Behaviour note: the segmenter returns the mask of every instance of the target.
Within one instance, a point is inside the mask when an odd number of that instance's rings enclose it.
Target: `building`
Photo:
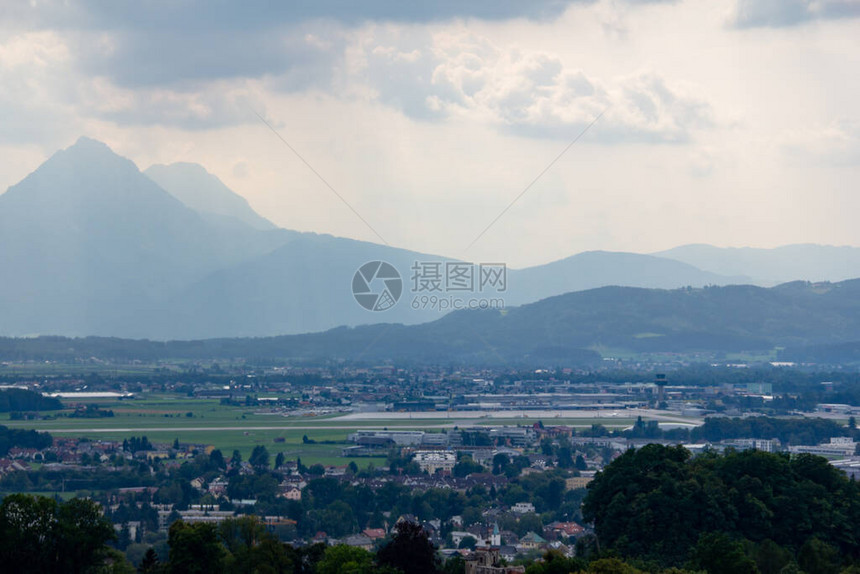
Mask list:
[[[413,460],[418,463],[419,467],[430,474],[433,474],[438,471],[447,472],[451,472],[456,462],[456,453],[448,451],[415,451]]]
[[[534,532],[529,532],[521,538],[519,543],[519,547],[525,550],[537,549],[542,547],[547,544],[547,540]]]
[[[823,456],[846,457],[853,456],[856,450],[856,444],[851,437],[831,437],[830,442],[812,446],[806,445],[791,446],[788,450],[792,453],[809,453]]]
[[[302,492],[297,488],[293,487],[289,487],[280,495],[284,498],[295,501],[301,501],[302,497]]]
[[[571,490],[586,488],[589,483],[593,480],[593,477],[587,476],[578,476],[565,479],[566,489]]]
[[[533,504],[529,502],[518,502],[511,507],[511,511],[518,514],[533,513],[535,512],[535,508]]]
[[[761,439],[735,439],[728,441],[724,441],[724,444],[732,446],[742,450],[757,450],[765,452],[777,452],[780,448],[780,441],[776,439],[769,440]]]
[[[525,566],[501,566],[499,549],[495,547],[484,549],[479,549],[465,557],[465,574],[517,574],[525,572]]]
[[[349,442],[360,444],[362,438],[371,437],[386,438],[390,439],[398,446],[416,446],[421,444],[424,435],[424,431],[405,430],[360,430],[348,435]]]

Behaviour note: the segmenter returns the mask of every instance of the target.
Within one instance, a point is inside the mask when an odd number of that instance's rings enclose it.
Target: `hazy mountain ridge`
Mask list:
[[[796,282],[771,288],[735,286],[669,290],[609,287],[571,293],[502,311],[455,311],[435,321],[418,325],[380,324],[357,327],[341,327],[320,333],[258,338],[158,342],[95,338],[0,339],[0,356],[3,360],[47,357],[84,358],[92,357],[154,360],[172,358],[199,359],[209,358],[379,361],[392,361],[441,364],[595,365],[603,355],[619,352],[704,352],[769,351],[778,346],[828,349],[845,346],[845,352],[856,356],[860,332],[860,279],[837,283],[816,284]]]
[[[245,224],[260,230],[277,230],[277,226],[254,211],[245,199],[228,188],[221,180],[198,164],[179,162],[168,165],[154,165],[142,172],[149,178],[188,207],[203,215],[210,217],[213,221],[219,221],[227,225],[238,225]]]
[[[412,309],[412,265],[416,262],[445,262],[445,257],[344,238],[278,229],[253,211],[245,199],[231,191],[219,179],[196,164],[155,165],[142,174],[134,163],[113,153],[105,144],[82,137],[76,144],[53,155],[32,174],[0,196],[0,264],[8,279],[0,284],[0,334],[103,335],[167,340],[246,336],[269,336],[322,331],[343,325],[354,326],[379,322],[413,324],[437,320],[443,312]],[[571,292],[611,285],[656,288],[696,287],[761,282],[757,277],[703,270],[687,262],[655,255],[591,251],[540,266],[508,270],[508,289],[503,293],[459,294],[502,298],[508,308]],[[399,269],[405,289],[401,299],[391,310],[375,313],[362,309],[350,293],[353,274],[363,263],[375,260],[387,261]],[[690,246],[668,253],[677,258],[693,258]],[[718,269],[750,271],[747,264],[723,265]]]
[[[719,274],[750,277],[755,284],[770,286],[794,280],[811,281],[840,281],[860,277],[860,249],[848,246],[833,246],[809,244],[796,244],[767,249],[746,247],[738,248],[724,248],[701,244],[690,244],[655,253],[655,256],[676,260]]]

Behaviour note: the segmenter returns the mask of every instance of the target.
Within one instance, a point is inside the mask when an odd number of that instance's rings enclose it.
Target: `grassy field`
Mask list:
[[[134,436],[146,435],[154,443],[171,443],[177,438],[180,442],[216,447],[227,456],[238,449],[246,459],[256,445],[264,445],[273,456],[282,451],[289,460],[300,456],[305,463],[346,464],[351,460],[339,456],[350,431],[362,428],[392,428],[436,431],[457,426],[529,425],[537,421],[539,417],[497,418],[468,418],[459,413],[451,413],[449,417],[422,418],[420,412],[408,418],[399,413],[395,416],[382,412],[376,418],[353,420],[337,415],[315,416],[284,416],[280,414],[266,414],[259,408],[222,405],[218,399],[198,399],[176,394],[151,394],[128,400],[107,399],[87,400],[87,404],[97,404],[101,410],[113,410],[114,416],[101,418],[71,418],[72,408],[52,413],[52,419],[31,421],[11,421],[7,413],[0,415],[0,423],[12,428],[23,428],[47,431],[59,437],[85,437],[95,440],[121,440]],[[592,416],[545,419],[545,424],[561,424],[579,427],[601,424],[610,428],[627,427],[635,421],[631,418],[608,417],[598,418]],[[355,463],[365,467],[371,461],[377,465],[384,463],[384,459],[357,458]],[[303,443],[305,434],[316,443]]]

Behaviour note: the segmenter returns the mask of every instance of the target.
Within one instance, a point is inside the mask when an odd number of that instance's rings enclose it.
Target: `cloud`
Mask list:
[[[732,16],[732,24],[739,28],[766,27],[782,27],[798,25],[814,20],[827,19],[855,18],[860,17],[860,0],[738,0]]]
[[[860,121],[849,119],[840,119],[829,123],[788,130],[781,135],[781,150],[792,164],[802,161],[808,162],[814,158],[818,164],[835,167],[855,167],[860,164]]]
[[[3,5],[0,16],[13,16],[18,25],[34,29],[11,35],[0,47],[0,105],[15,112],[19,122],[7,124],[6,129],[26,135],[55,114],[105,120],[122,125],[162,125],[197,130],[255,122],[253,111],[265,114],[266,93],[322,92],[350,100],[368,90],[371,99],[421,120],[470,119],[530,137],[570,137],[604,110],[608,110],[600,125],[603,140],[685,141],[692,129],[708,124],[709,105],[650,71],[625,78],[596,78],[564,65],[556,54],[499,47],[482,37],[464,33],[464,18],[553,18],[578,0],[549,0],[527,3],[509,1],[445,2],[418,4],[395,2],[338,3],[333,0],[278,6],[271,12],[254,3],[245,6],[189,0],[174,3],[56,2]],[[35,59],[28,68],[14,64],[13,58],[26,59],[29,47]],[[453,19],[450,24],[428,26],[423,22]],[[625,0],[625,4],[651,4],[646,0]]]
[[[439,31],[429,39],[386,29],[374,31],[363,44],[364,78],[374,90],[379,101],[397,107],[410,116],[422,119],[448,118],[483,122],[520,135],[569,139],[604,111],[598,138],[605,143],[640,141],[665,143],[687,141],[692,131],[712,125],[710,106],[705,100],[669,83],[655,72],[643,72],[625,77],[606,79],[589,76],[581,70],[568,67],[554,54],[495,45],[485,38],[459,30]]]

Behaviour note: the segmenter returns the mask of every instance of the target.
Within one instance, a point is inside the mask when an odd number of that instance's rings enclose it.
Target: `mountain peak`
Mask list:
[[[103,149],[112,152],[107,144],[99,140],[85,136],[80,136],[76,142],[71,147],[87,147]]]
[[[167,165],[154,165],[143,172],[153,181],[188,207],[223,224],[244,225],[260,230],[276,229],[275,225],[255,212],[246,199],[231,190],[216,176],[197,163],[178,162]]]

